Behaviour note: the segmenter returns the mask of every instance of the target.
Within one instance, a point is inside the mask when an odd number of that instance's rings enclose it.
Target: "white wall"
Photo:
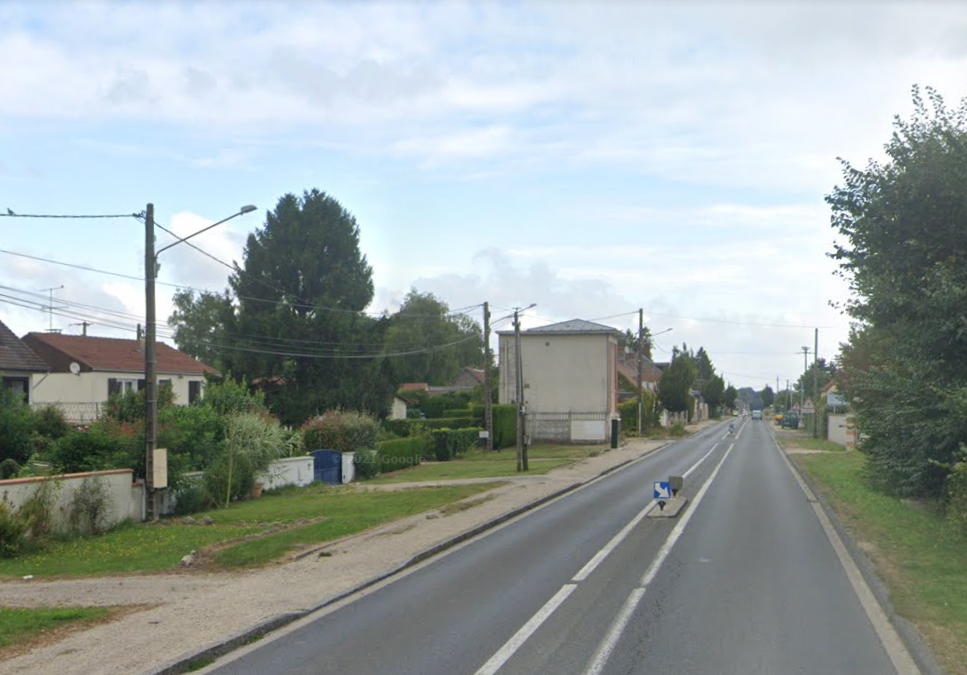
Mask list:
[[[524,332],[521,336],[521,356],[523,365],[524,397],[529,412],[546,412],[551,413],[580,412],[613,413],[616,370],[613,351],[616,340],[607,335],[567,334],[528,335]],[[499,403],[511,403],[515,400],[516,372],[514,335],[499,335],[500,366]]]
[[[60,476],[23,478],[0,481],[0,501],[5,501],[14,508],[18,508],[44,485],[53,483],[54,489],[52,516],[54,529],[59,532],[69,532],[71,503],[76,493],[81,487],[86,479],[99,481],[104,485],[109,496],[109,503],[104,522],[107,528],[128,519],[139,521],[144,518],[143,501],[143,486],[133,483],[133,472],[130,468],[117,470],[70,474]]]
[[[313,483],[314,475],[314,461],[312,456],[301,456],[299,457],[285,458],[273,461],[265,475],[259,476],[259,480],[264,480],[266,489],[274,489],[290,485],[303,486]]]
[[[406,419],[407,413],[407,404],[403,399],[394,396],[390,415],[390,419]]]
[[[30,398],[32,406],[56,404],[63,410],[69,421],[83,423],[96,419],[102,404],[108,400],[108,381],[113,378],[133,381],[136,390],[138,380],[144,378],[143,373],[118,372],[84,372],[77,375],[69,373],[32,374]],[[170,380],[176,404],[187,405],[189,401],[189,383],[195,381],[201,382],[204,390],[204,377],[200,375],[176,375],[168,373],[158,373],[159,384],[162,380]]]

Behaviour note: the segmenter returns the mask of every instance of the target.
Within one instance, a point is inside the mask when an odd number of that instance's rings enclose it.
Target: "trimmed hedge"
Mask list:
[[[493,447],[497,449],[516,446],[516,435],[517,413],[516,406],[512,404],[493,404],[492,409],[494,432]],[[484,410],[484,404],[472,404],[470,407],[475,425],[485,429]]]
[[[413,424],[423,420],[409,419],[386,419],[382,421],[382,428],[386,431],[402,438],[410,436]]]
[[[623,403],[618,406],[618,411],[621,418],[621,429],[622,433],[637,433],[637,424],[638,404],[637,399],[632,399]],[[642,404],[643,420],[642,433],[646,433],[649,430],[658,426],[658,419],[655,410],[655,397],[653,393],[649,391],[642,391]]]
[[[454,409],[449,409],[444,411],[442,418],[452,419],[453,418],[462,418],[466,417],[471,416],[471,412],[468,406],[464,408]]]
[[[460,429],[436,429],[431,432],[433,441],[432,446],[437,461],[448,461],[463,454],[478,443],[480,428]]]
[[[380,469],[380,472],[390,472],[420,464],[426,440],[425,436],[413,436],[406,438],[377,442],[376,447]]]

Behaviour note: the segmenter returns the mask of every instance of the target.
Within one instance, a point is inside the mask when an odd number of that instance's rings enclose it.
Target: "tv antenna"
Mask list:
[[[57,287],[46,288],[41,290],[49,293],[49,303],[48,307],[49,315],[49,327],[48,332],[53,333],[55,332],[52,325],[54,305],[53,304],[53,291],[64,289],[64,285],[63,284]],[[57,309],[63,309],[66,307],[57,307]]]

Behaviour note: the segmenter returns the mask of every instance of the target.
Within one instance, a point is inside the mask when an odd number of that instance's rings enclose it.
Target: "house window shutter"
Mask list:
[[[146,380],[144,379],[139,379],[137,385],[137,389],[138,391],[142,391],[146,386]]]
[[[118,395],[121,393],[121,389],[120,382],[115,378],[108,378],[108,396]]]

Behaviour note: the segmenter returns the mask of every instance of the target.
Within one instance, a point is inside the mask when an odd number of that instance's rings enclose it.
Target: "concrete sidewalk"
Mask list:
[[[0,674],[63,675],[181,673],[192,659],[224,653],[251,639],[375,583],[526,511],[666,445],[668,441],[631,439],[622,447],[539,476],[496,478],[509,484],[470,499],[479,501],[472,507],[444,516],[437,512],[418,514],[302,553],[286,562],[254,571],[227,573],[180,572],[70,580],[0,583],[0,606],[144,606],[116,621],[72,634],[60,641],[0,662]],[[688,428],[693,434],[715,422],[705,422]]]

